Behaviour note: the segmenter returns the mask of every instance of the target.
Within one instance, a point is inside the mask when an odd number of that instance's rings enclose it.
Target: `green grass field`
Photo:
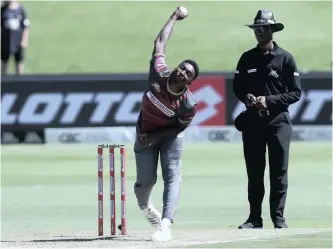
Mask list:
[[[280,237],[274,238],[259,239],[255,241],[247,240],[239,242],[233,243],[222,243],[210,244],[203,246],[196,246],[202,248],[269,248],[322,248],[329,247],[332,243],[332,232],[322,232],[317,234],[285,235]]]
[[[233,71],[242,52],[255,46],[256,42],[252,31],[243,24],[251,24],[258,9],[265,8],[272,10],[277,20],[285,23],[285,30],[276,34],[275,38],[278,43],[293,54],[300,70],[317,70],[324,71],[331,70],[332,39],[332,2],[297,1],[293,2],[281,1],[256,2],[250,1],[190,2],[186,1],[152,2],[115,2],[93,1],[89,2],[35,1],[23,1],[31,20],[31,29],[29,45],[27,52],[26,73],[92,73],[147,72],[149,59],[151,55],[154,39],[173,11],[179,5],[187,6],[190,16],[182,22],[178,22],[174,30],[173,36],[167,46],[168,64],[173,67],[186,58],[195,59],[199,64],[202,72],[215,71]]]
[[[268,196],[269,191],[268,170],[266,172],[266,194],[263,207],[264,230],[250,232],[240,231],[235,228],[247,218],[248,213],[246,173],[242,155],[241,143],[221,143],[219,144],[186,144],[183,160],[183,172],[181,197],[175,220],[173,235],[176,241],[174,245],[178,247],[192,245],[190,239],[196,238],[197,246],[234,247],[307,247],[331,247],[332,206],[331,177],[331,143],[292,143],[289,176],[289,190],[285,215],[291,229],[274,231],[269,215]],[[70,146],[25,146],[2,146],[1,200],[2,240],[6,241],[65,236],[88,236],[96,238],[97,232],[97,164],[96,145]],[[148,242],[143,240],[153,231],[138,210],[133,190],[135,178],[135,163],[131,145],[127,145],[127,200],[128,233],[133,236],[142,235],[141,240],[130,242],[145,246]],[[109,190],[107,160],[105,156],[105,234],[109,235],[109,209],[108,195]],[[161,208],[163,182],[159,171],[159,179],[153,192],[153,202],[157,208]],[[95,240],[91,242],[82,240],[79,247],[92,243],[97,247],[102,243],[116,243],[116,241]],[[73,239],[62,243],[65,247],[72,243],[80,243]],[[44,244],[36,242],[35,248]],[[197,241],[200,236],[205,243]],[[120,185],[118,180],[118,202]],[[116,212],[120,213],[119,204]]]

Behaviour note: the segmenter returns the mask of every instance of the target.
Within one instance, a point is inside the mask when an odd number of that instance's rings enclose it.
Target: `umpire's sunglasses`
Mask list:
[[[263,33],[268,32],[272,29],[271,28],[270,26],[256,26],[258,27],[254,27],[253,29],[255,33]]]

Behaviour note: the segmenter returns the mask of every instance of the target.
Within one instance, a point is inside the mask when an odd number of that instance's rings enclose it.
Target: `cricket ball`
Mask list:
[[[185,7],[181,6],[177,8],[179,9],[181,16],[181,18],[186,18],[184,17],[188,16],[188,11]]]

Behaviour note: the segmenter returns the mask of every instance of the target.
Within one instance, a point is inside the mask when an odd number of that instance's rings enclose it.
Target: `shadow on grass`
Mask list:
[[[30,243],[28,242],[34,243],[38,243],[57,242],[82,242],[99,241],[108,240],[113,241],[111,240],[130,241],[151,241],[148,239],[131,237],[129,236],[111,236],[109,237],[100,237],[86,238],[82,237],[78,238],[72,237],[73,238],[66,237],[68,238],[59,238],[39,239],[35,240],[15,241],[11,241],[1,240],[1,242],[25,242]]]

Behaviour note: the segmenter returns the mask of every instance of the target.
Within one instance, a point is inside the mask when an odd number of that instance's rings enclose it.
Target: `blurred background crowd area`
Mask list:
[[[302,1],[289,2],[277,1],[259,2],[239,1],[235,2],[227,1],[200,2],[174,1],[164,2],[88,1],[21,1],[29,21],[29,31],[28,40],[24,54],[24,74],[100,73],[130,73],[147,72],[155,37],[177,6],[185,6],[189,12],[188,18],[176,24],[173,33],[166,50],[168,64],[172,67],[185,58],[190,58],[197,61],[202,72],[223,71],[233,71],[241,54],[248,49],[254,47],[256,43],[252,30],[243,25],[252,23],[258,9],[268,9],[272,10],[277,21],[284,23],[286,29],[275,34],[274,39],[283,48],[292,53],[301,72],[314,71],[330,71],[332,67],[332,3],[327,1]],[[8,72],[14,73],[15,69],[10,62]]]

